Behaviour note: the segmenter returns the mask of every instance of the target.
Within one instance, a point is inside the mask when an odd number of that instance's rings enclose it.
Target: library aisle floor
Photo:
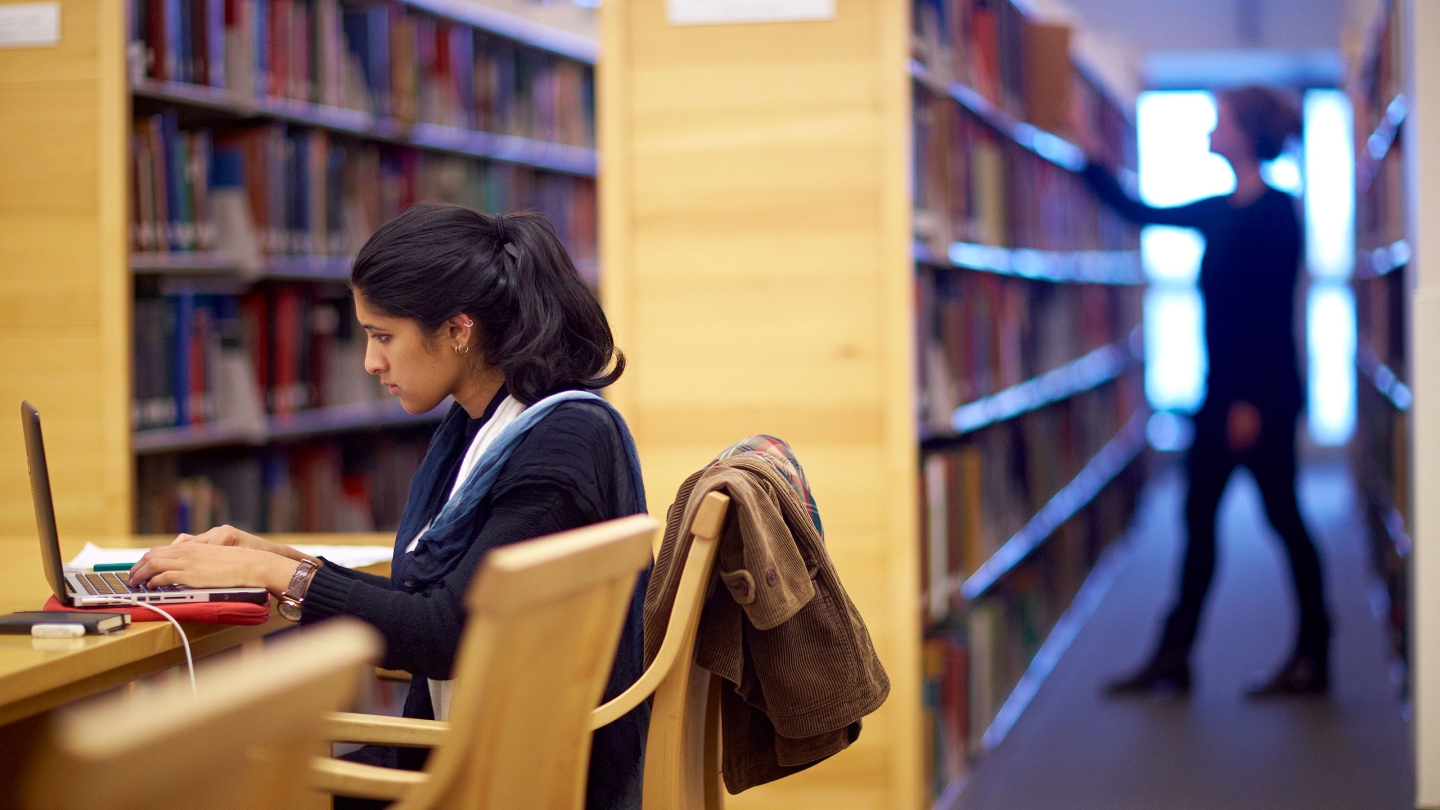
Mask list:
[[[980,761],[959,801],[963,810],[1261,810],[1396,810],[1413,807],[1410,746],[1400,703],[1390,679],[1381,629],[1372,611],[1364,532],[1353,485],[1342,465],[1308,467],[1300,483],[1301,508],[1324,556],[1328,605],[1336,620],[1331,699],[1252,702],[1241,695],[1256,671],[1272,671],[1288,652],[1293,617],[1288,570],[1280,543],[1264,520],[1258,491],[1247,472],[1233,478],[1220,512],[1218,569],[1195,657],[1194,687],[1188,702],[1162,699],[1110,699],[1101,695],[1102,684],[1138,665],[1147,653],[1173,589],[1180,551],[1182,477],[1175,471],[1159,474],[1147,489],[1115,582],[1000,747]]]

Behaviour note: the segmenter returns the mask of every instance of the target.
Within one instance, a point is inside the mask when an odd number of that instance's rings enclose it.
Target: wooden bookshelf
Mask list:
[[[433,122],[422,99],[394,114],[322,105],[319,77],[306,99],[151,76],[144,45],[135,45],[126,3],[66,0],[61,3],[61,41],[57,47],[0,49],[0,82],[8,157],[0,160],[1,247],[13,261],[2,287],[14,318],[0,318],[0,339],[22,363],[1,387],[15,403],[28,397],[44,415],[61,531],[125,535],[136,529],[142,476],[156,458],[202,459],[217,451],[233,458],[318,439],[362,433],[413,437],[442,414],[409,415],[389,401],[359,401],[268,413],[246,425],[220,420],[136,430],[132,422],[132,340],[137,302],[187,289],[209,297],[235,295],[251,289],[313,285],[315,296],[338,295],[352,264],[348,254],[262,249],[259,267],[223,249],[134,250],[132,119],[174,110],[181,134],[200,130],[224,132],[257,125],[284,126],[287,132],[324,132],[342,144],[416,150],[425,157],[522,170],[532,184],[554,177],[593,183],[598,163],[586,106],[564,120],[526,120],[528,129],[472,129]],[[469,37],[478,46],[506,48],[531,69],[562,63],[588,84],[596,54],[594,39],[495,9],[449,0],[408,0],[385,7],[396,25],[387,36]],[[32,533],[34,525],[23,462],[0,472],[0,534]],[[0,446],[11,459],[24,459],[17,431],[0,431]],[[599,284],[593,247],[576,255],[591,284]],[[321,59],[321,26],[312,20],[309,45]],[[416,88],[435,80],[424,64],[416,69]],[[573,101],[588,106],[594,90],[586,83]],[[323,0],[305,6],[306,14],[323,5],[340,13],[342,5]],[[348,32],[338,30],[338,47],[351,48]],[[583,239],[593,246],[593,221]]]
[[[598,167],[594,148],[546,142],[519,136],[478,131],[422,122],[407,123],[391,118],[364,112],[275,97],[243,99],[224,89],[190,84],[139,79],[132,82],[132,97],[168,106],[191,108],[236,119],[259,118],[286,122],[381,142],[413,146],[436,152],[517,164],[544,170],[593,177]]]
[[[132,464],[130,454],[128,224],[126,213],[128,108],[124,69],[125,49],[122,4],[101,0],[68,0],[61,5],[61,39],[56,47],[0,48],[0,224],[0,253],[6,257],[6,271],[0,275],[4,315],[0,317],[0,346],[15,364],[0,383],[0,397],[13,417],[22,398],[31,401],[42,413],[60,531],[81,534],[128,534],[132,526]],[[13,420],[0,434],[0,535],[34,536],[35,526],[20,430]]]
[[[1404,666],[1409,666],[1409,527],[1415,518],[1410,503],[1410,414],[1414,398],[1408,380],[1411,373],[1407,335],[1407,267],[1412,257],[1404,215],[1405,180],[1402,165],[1408,107],[1403,88],[1401,26],[1396,5],[1388,1],[1380,3],[1366,39],[1365,53],[1356,62],[1348,87],[1355,119],[1356,259],[1352,282],[1357,309],[1357,428],[1352,450],[1356,477],[1360,482],[1370,534],[1372,564],[1391,604],[1387,621],[1391,655]]]
[[[1087,208],[1091,223],[1071,223],[1080,238],[1009,231],[993,241],[957,229],[917,232],[925,195],[913,189],[917,96],[953,106],[1012,159],[1040,161],[1064,189],[1078,189],[1081,155],[1070,139],[1033,125],[1007,105],[929,67],[911,48],[911,8],[867,0],[838,0],[835,19],[809,22],[692,26],[670,25],[662,0],[625,0],[601,5],[604,58],[599,67],[603,300],[632,366],[611,393],[636,434],[651,503],[668,503],[680,481],[733,441],[763,431],[790,441],[811,479],[842,580],[866,619],[893,685],[890,697],[851,749],[801,774],[725,799],[737,808],[947,808],[959,795],[962,779],[938,788],[928,784],[925,761],[934,754],[925,695],[924,639],[933,619],[928,614],[922,460],[938,453],[1069,423],[1099,422],[1065,456],[1027,515],[996,541],[982,568],[944,578],[945,601],[954,620],[963,623],[972,605],[994,605],[1034,576],[1036,559],[1112,560],[1067,586],[1082,596],[1055,606],[1031,669],[994,698],[1000,709],[987,745],[1003,736],[1113,577],[1116,556],[1100,553],[1134,498],[1147,414],[1140,397],[1137,323],[1142,282],[1136,233]],[[1031,356],[941,409],[921,390],[926,289],[971,287],[1037,302],[1064,301],[1056,333],[1081,335],[1065,350]],[[1081,310],[1114,313],[1102,329],[1065,319]],[[1116,156],[1133,160],[1133,144],[1118,143]]]

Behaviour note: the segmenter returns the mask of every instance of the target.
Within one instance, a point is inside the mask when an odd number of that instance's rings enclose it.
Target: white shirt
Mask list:
[[[491,418],[480,428],[466,452],[447,500],[454,498],[476,466],[479,460],[503,430],[526,410],[526,406],[508,395],[496,409]],[[438,721],[447,721],[452,695],[453,679],[443,680],[429,679],[428,684],[434,717]],[[432,524],[428,522],[406,546],[406,553],[413,553],[418,545],[419,540]]]

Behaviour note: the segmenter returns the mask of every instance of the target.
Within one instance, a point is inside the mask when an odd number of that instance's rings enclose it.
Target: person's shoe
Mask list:
[[[1249,698],[1256,699],[1296,696],[1323,696],[1329,693],[1328,668],[1325,656],[1297,654],[1277,673],[1269,681],[1258,683],[1246,691]]]
[[[1188,662],[1182,658],[1169,658],[1158,655],[1142,670],[1129,678],[1113,682],[1107,686],[1106,693],[1111,696],[1162,695],[1186,696],[1190,689],[1190,670]]]

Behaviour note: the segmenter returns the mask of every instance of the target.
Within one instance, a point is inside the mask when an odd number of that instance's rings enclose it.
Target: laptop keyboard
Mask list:
[[[92,595],[120,595],[170,593],[185,590],[183,586],[173,585],[167,585],[148,588],[143,585],[130,586],[122,579],[114,573],[110,572],[102,573],[82,573],[77,577],[88,593]]]

